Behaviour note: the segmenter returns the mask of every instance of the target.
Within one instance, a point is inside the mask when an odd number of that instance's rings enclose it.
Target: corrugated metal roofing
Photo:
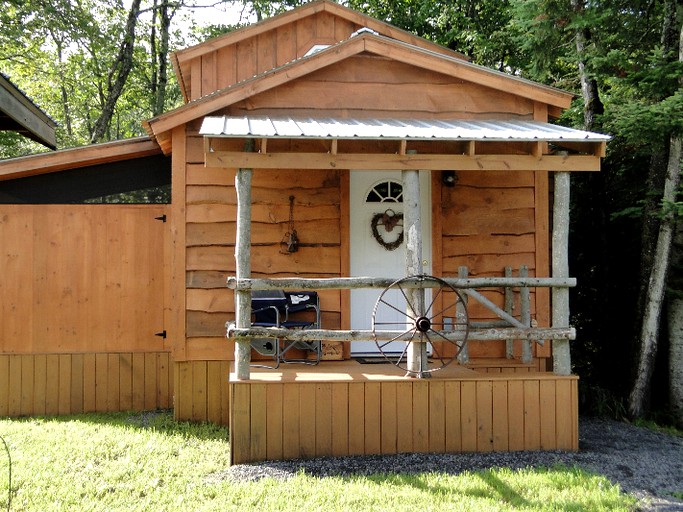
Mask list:
[[[444,120],[357,119],[327,118],[259,117],[244,116],[238,117],[223,116],[219,117],[205,117],[199,135],[216,137],[294,138],[353,139],[383,139],[504,141],[529,141],[600,142],[609,140],[610,136],[540,122],[516,120],[490,120],[486,121]]]

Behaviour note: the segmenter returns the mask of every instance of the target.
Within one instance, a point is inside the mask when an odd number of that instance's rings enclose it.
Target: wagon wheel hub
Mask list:
[[[417,330],[418,331],[422,333],[428,332],[431,328],[431,320],[428,318],[423,316],[418,318],[415,322],[415,326]]]

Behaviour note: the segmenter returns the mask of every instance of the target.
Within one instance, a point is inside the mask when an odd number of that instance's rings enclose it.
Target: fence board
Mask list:
[[[381,436],[380,413],[380,383],[372,382],[367,382],[365,385],[365,454],[381,454]]]
[[[283,455],[283,384],[278,383],[274,384],[269,384],[266,397],[266,427],[268,432],[266,442],[266,458],[269,460],[277,460],[282,459]]]
[[[21,402],[20,407],[21,415],[27,415],[32,414],[34,407],[33,403],[34,395],[34,380],[35,376],[34,369],[34,358],[30,357],[20,356],[21,360],[21,376],[22,380],[21,387]]]
[[[441,453],[445,451],[445,439],[446,435],[445,416],[445,392],[444,381],[435,381],[430,383],[429,388],[429,451]]]
[[[59,411],[59,389],[58,385],[59,379],[59,356],[54,354],[49,354],[46,358],[46,379],[47,383],[46,388],[45,413],[48,415],[56,415]]]
[[[507,381],[494,381],[492,389],[493,433],[492,447],[493,451],[507,451],[509,446],[508,441],[509,421],[508,423],[508,385]]]
[[[363,383],[348,383],[348,404],[349,424],[348,431],[349,437],[348,441],[349,445],[349,455],[361,455],[365,453],[365,388]]]
[[[489,379],[482,381],[477,381],[476,385],[477,419],[477,452],[488,452],[492,451],[493,437],[493,412],[492,383]]]
[[[397,447],[398,428],[397,417],[397,383],[393,382],[385,382],[381,384],[381,453],[386,454],[396,453]]]
[[[266,393],[267,389],[267,385],[262,383],[256,383],[248,386],[251,392],[250,398],[251,403],[250,442],[250,460],[259,461],[266,459],[267,451],[267,397]]]
[[[412,389],[413,423],[413,451],[418,452],[425,452],[429,451],[429,388],[427,382],[415,382]]]
[[[83,354],[73,354],[71,357],[71,379],[70,402],[70,412],[71,414],[83,412],[84,380],[83,378],[84,366],[84,358]]]
[[[317,383],[315,391],[315,401],[316,405],[315,414],[315,451],[317,457],[332,455],[332,410],[333,406],[332,399],[332,387],[330,383]]]
[[[45,415],[46,413],[47,372],[47,358],[45,354],[39,354],[34,357],[35,378],[34,381],[34,398],[33,402],[34,410],[32,414],[39,415]]]
[[[447,453],[460,452],[462,448],[461,408],[461,383],[456,381],[448,381],[445,383],[444,396],[445,417],[446,427],[446,441],[445,449]]]
[[[396,384],[397,406],[397,423],[398,427],[397,436],[397,453],[404,453],[413,451],[413,406],[412,383],[408,382],[399,382]]]
[[[288,385],[283,385],[283,454],[285,459],[290,459],[300,457],[300,451],[299,447],[300,441],[300,431],[299,424],[300,420],[299,403],[299,384],[292,384]]]
[[[300,436],[300,456],[306,458],[314,457],[316,452],[316,395],[315,384],[309,383],[302,383],[299,387],[299,406],[300,422],[299,426]]]
[[[332,414],[332,456],[343,456],[348,455],[349,451],[348,436],[349,438],[349,419],[348,415],[349,399],[349,393],[348,384],[345,383],[341,385],[334,385],[332,389],[332,401],[333,405]]]
[[[529,380],[524,382],[524,450],[538,450],[541,448],[540,433],[540,413],[539,382]]]

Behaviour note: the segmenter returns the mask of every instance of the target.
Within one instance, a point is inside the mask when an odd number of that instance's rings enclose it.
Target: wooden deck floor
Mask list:
[[[362,364],[354,359],[343,361],[323,361],[317,365],[308,365],[299,363],[281,364],[279,368],[274,370],[264,368],[252,367],[250,373],[251,381],[264,382],[319,382],[334,381],[345,382],[361,381],[414,380],[406,376],[404,371],[390,363],[376,363]],[[473,378],[480,374],[471,369],[453,363],[445,368],[432,373],[432,378],[444,379]],[[234,368],[231,368],[230,381],[235,381]]]

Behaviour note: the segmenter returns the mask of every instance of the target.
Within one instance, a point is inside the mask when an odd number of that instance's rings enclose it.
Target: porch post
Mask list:
[[[419,171],[415,170],[402,171],[404,215],[404,226],[406,254],[406,272],[407,276],[423,274],[421,225],[420,212],[420,190]],[[429,375],[427,371],[427,344],[410,342],[407,351],[407,360],[408,376],[421,378]],[[406,291],[410,302],[417,307],[419,311],[412,311],[409,303],[407,306],[407,317],[414,318],[424,310],[424,290],[418,289],[411,289]]]
[[[570,198],[570,172],[556,172],[554,176],[554,196],[552,242],[552,278],[567,278],[569,274],[568,263],[569,208]],[[569,327],[569,289],[562,287],[552,287],[552,327]],[[552,344],[553,350],[553,372],[558,375],[571,375],[571,363],[569,339],[553,340]]]
[[[246,168],[239,168],[235,177],[235,184],[237,195],[237,221],[235,255],[236,263],[236,276],[238,280],[251,277],[251,264],[250,260],[251,240],[251,186],[253,170]],[[249,340],[237,338],[235,344],[235,375],[237,380],[248,380],[250,376],[250,368],[251,348]],[[251,324],[251,290],[235,290],[235,320],[237,328],[249,328]],[[254,139],[248,139],[245,144],[245,152],[254,152]]]

